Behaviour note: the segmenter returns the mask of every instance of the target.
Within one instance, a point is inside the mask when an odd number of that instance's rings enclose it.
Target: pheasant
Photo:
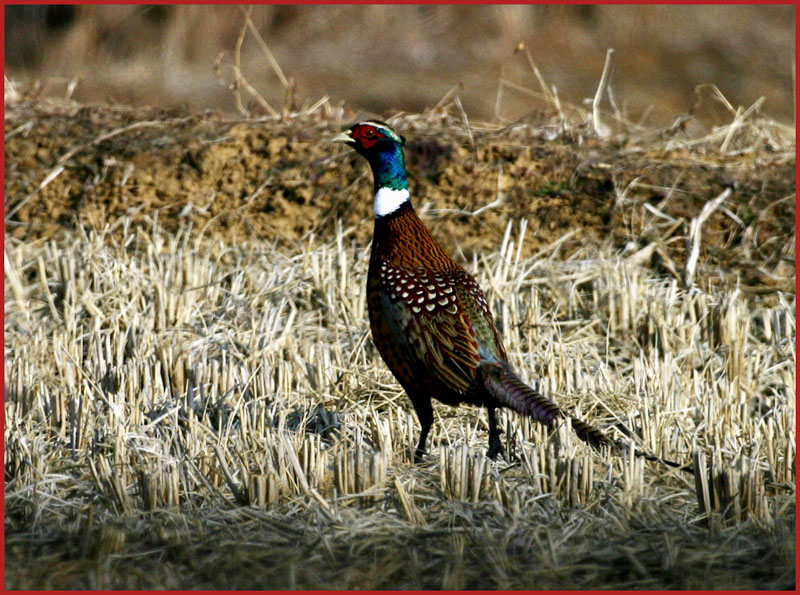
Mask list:
[[[421,431],[414,458],[418,463],[425,452],[426,441],[433,422],[432,397],[450,406],[466,403],[487,407],[489,430],[487,456],[493,459],[504,452],[496,417],[497,407],[506,407],[551,427],[559,418],[569,418],[578,437],[596,448],[619,445],[588,424],[567,414],[556,404],[525,384],[512,369],[484,294],[476,281],[444,251],[418,216],[411,203],[404,158],[405,139],[383,121],[372,120],[359,123],[333,138],[332,142],[344,143],[365,157],[372,169],[374,184],[374,231],[367,280],[367,305],[373,340],[381,356],[412,402],[420,423]],[[648,459],[661,460],[653,456],[637,452]],[[661,461],[676,467],[681,465],[669,461]]]

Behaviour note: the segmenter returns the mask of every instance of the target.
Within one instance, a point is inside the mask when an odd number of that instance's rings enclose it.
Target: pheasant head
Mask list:
[[[405,139],[384,122],[376,120],[371,120],[355,124],[346,131],[333,138],[331,142],[340,142],[348,145],[365,157],[371,167],[373,174],[375,198],[373,203],[376,219],[393,213],[410,201],[404,155]]]

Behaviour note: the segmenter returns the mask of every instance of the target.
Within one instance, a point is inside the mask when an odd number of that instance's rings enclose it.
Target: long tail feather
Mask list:
[[[484,365],[481,369],[484,386],[492,396],[502,404],[547,426],[551,426],[554,420],[565,415],[555,403],[536,392],[512,373],[498,365]]]
[[[600,430],[581,420],[564,412],[559,406],[530,387],[509,370],[497,364],[486,364],[480,367],[484,387],[499,403],[548,426],[552,426],[558,418],[571,419],[572,427],[580,439],[597,449],[604,447],[622,451],[630,450],[627,445],[609,438]],[[663,459],[642,451],[634,451],[636,456],[677,468],[692,474],[693,470],[690,466]]]

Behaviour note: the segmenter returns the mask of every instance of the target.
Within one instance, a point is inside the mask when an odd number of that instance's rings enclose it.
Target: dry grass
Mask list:
[[[755,307],[735,289],[708,293],[653,275],[630,259],[589,248],[559,262],[556,245],[536,258],[520,258],[520,230],[510,224],[506,243],[472,266],[499,319],[513,365],[562,404],[600,427],[632,430],[639,448],[706,468],[696,481],[648,462],[597,455],[562,429],[551,434],[512,413],[500,414],[509,460],[495,463],[485,458],[487,420],[482,409],[437,407],[428,460],[418,467],[409,463],[417,425],[408,401],[379,359],[368,336],[363,293],[368,250],[342,228],[330,243],[309,238],[305,249],[290,254],[261,243],[228,244],[221,239],[198,239],[189,228],[166,236],[154,219],[149,231],[131,228],[120,241],[93,231],[74,234],[69,241],[5,242],[5,359],[6,588],[784,588],[794,578],[795,352],[794,296],[779,293],[777,306]]]
[[[84,104],[187,106],[194,112],[214,107],[235,114],[241,107],[214,73],[236,65],[267,102],[243,94],[244,107],[265,114],[280,110],[289,88],[296,99],[329,96],[337,103],[384,113],[392,109],[418,113],[436,103],[453,86],[462,82],[461,100],[470,116],[486,119],[499,115],[516,121],[542,106],[531,102],[529,90],[560,97],[566,112],[594,95],[608,46],[617,50],[611,82],[615,110],[648,127],[666,125],[696,104],[695,86],[711,81],[719,83],[735,105],[748,105],[765,95],[765,111],[786,121],[793,118],[794,10],[793,6],[737,5],[548,6],[540,5],[473,6],[298,6],[253,6],[253,25],[268,44],[275,62],[263,59],[262,45],[248,34],[240,46],[236,45],[243,21],[239,6],[128,6],[55,7],[48,18],[45,7],[9,6],[6,18],[6,74],[24,89],[35,88],[41,97],[69,96]],[[696,113],[702,120],[702,134],[727,119],[712,102],[705,102]],[[520,41],[528,48],[542,77],[533,76],[524,53],[513,53]],[[498,78],[509,83],[501,103],[495,100]],[[282,76],[271,66],[280,63]]]

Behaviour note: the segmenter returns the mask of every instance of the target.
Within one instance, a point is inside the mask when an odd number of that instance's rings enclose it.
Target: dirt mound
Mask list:
[[[502,242],[508,221],[528,220],[523,257],[562,239],[560,256],[566,258],[587,245],[609,244],[628,251],[641,250],[642,260],[679,278],[685,261],[690,223],[708,202],[730,187],[733,193],[704,223],[697,278],[710,282],[740,282],[756,292],[794,291],[795,173],[794,149],[779,148],[766,136],[745,126],[722,153],[719,140],[682,141],[680,131],[605,140],[594,139],[581,126],[562,131],[540,122],[471,130],[471,137],[460,120],[443,113],[401,117],[394,124],[409,138],[407,154],[411,189],[417,208],[446,247],[466,259]],[[342,126],[320,117],[259,121],[230,121],[214,113],[195,114],[158,110],[25,103],[7,107],[5,123],[5,219],[7,236],[20,240],[51,239],[82,226],[114,233],[123,225],[151,227],[155,221],[168,232],[192,223],[193,233],[230,242],[265,241],[296,249],[313,234],[320,242],[332,238],[338,221],[366,246],[371,234],[371,178],[364,162],[353,152],[325,142]]]

